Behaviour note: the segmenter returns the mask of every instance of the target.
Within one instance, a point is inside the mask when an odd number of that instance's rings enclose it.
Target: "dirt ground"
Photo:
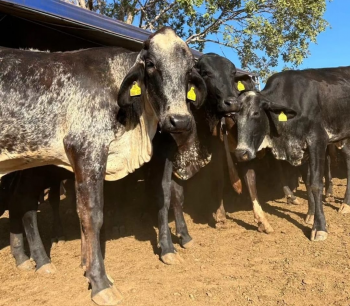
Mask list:
[[[139,199],[132,193],[131,199],[125,210],[126,230],[126,237],[119,238],[113,237],[112,231],[108,230],[107,235],[105,261],[107,272],[114,280],[114,284],[122,292],[124,299],[121,305],[267,305],[350,305],[350,216],[345,216],[337,213],[345,191],[346,180],[334,178],[334,185],[335,200],[329,203],[324,202],[324,208],[329,228],[329,238],[324,242],[309,242],[310,227],[302,221],[307,209],[305,186],[301,184],[296,194],[301,201],[301,205],[287,205],[284,198],[277,198],[264,191],[266,187],[259,188],[260,201],[275,232],[270,235],[259,233],[253,219],[249,201],[246,196],[233,196],[227,205],[227,226],[219,230],[211,226],[207,216],[213,211],[209,208],[193,209],[187,202],[186,217],[190,233],[195,240],[195,247],[189,250],[182,249],[178,244],[177,237],[172,237],[178,250],[184,260],[183,264],[176,266],[167,266],[160,261],[157,245],[156,211],[151,211],[148,218],[140,219]],[[94,305],[91,301],[87,283],[80,267],[80,243],[78,222],[74,208],[68,203],[63,203],[61,211],[67,240],[65,244],[50,248],[51,208],[46,204],[41,205],[39,215],[39,227],[44,242],[57,269],[57,274],[45,276],[33,272],[22,272],[17,269],[9,248],[9,222],[7,213],[0,220],[0,305],[22,306],[27,305]],[[111,211],[106,212],[106,228],[111,228]],[[175,229],[173,219],[170,224],[173,234]]]

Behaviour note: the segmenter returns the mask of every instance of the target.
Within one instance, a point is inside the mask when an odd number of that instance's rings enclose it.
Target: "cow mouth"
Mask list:
[[[225,113],[223,117],[233,118],[238,112],[234,111],[234,112]]]

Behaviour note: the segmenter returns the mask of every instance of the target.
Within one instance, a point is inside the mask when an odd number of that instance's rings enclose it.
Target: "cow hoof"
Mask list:
[[[57,270],[53,263],[49,263],[44,265],[43,266],[36,270],[36,273],[45,275],[46,274],[52,274],[56,273]]]
[[[35,269],[35,265],[34,265],[33,261],[32,261],[29,259],[25,261],[21,264],[17,266],[17,268],[23,271],[31,271]]]
[[[350,206],[347,204],[343,203],[339,209],[338,212],[342,214],[345,214],[350,213]]]
[[[227,227],[226,220],[224,221],[216,222],[215,224],[215,228],[218,229],[226,229]]]
[[[110,275],[106,274],[108,280],[111,286],[112,285],[114,284],[114,280]]]
[[[216,223],[225,223],[226,221],[226,213],[224,212],[221,211],[223,210],[218,209],[216,213],[213,213],[213,217]]]
[[[191,240],[188,242],[182,245],[183,248],[188,249],[192,248],[195,244],[195,242],[193,238],[192,240]]]
[[[314,223],[314,215],[306,215],[305,222],[305,223],[309,225],[313,225]]]
[[[267,222],[264,223],[260,222],[259,221],[258,227],[258,231],[261,232],[265,232],[267,234],[274,232],[274,231],[271,225]]]
[[[92,301],[98,305],[116,305],[120,302],[121,302],[123,298],[120,292],[115,288],[109,287],[111,288],[107,288],[97,293],[97,294],[92,297]]]
[[[169,265],[175,265],[180,264],[185,261],[184,260],[178,253],[168,253],[166,254],[161,256],[161,260],[166,264]]]
[[[313,231],[312,229],[311,236],[311,241],[323,241],[327,239],[328,233],[325,231],[317,231],[315,228]]]
[[[299,204],[301,204],[297,197],[293,196],[295,197],[288,197],[287,200],[287,204],[301,205]]]

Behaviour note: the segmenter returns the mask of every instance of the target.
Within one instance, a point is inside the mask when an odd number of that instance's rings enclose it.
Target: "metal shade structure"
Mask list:
[[[59,0],[0,0],[0,46],[26,49],[31,48],[40,50],[59,51],[67,51],[100,46],[116,46],[125,48],[134,51],[139,51],[142,47],[142,43],[147,39],[151,32],[99,14]],[[240,69],[236,69],[238,74],[248,74],[256,80],[256,75]],[[203,54],[191,48],[193,55],[197,58]]]

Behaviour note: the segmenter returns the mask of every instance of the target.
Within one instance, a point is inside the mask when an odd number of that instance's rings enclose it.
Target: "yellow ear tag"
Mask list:
[[[241,91],[245,90],[245,88],[244,84],[240,81],[238,81],[237,87],[239,91]]]
[[[137,96],[141,95],[141,87],[139,86],[137,82],[134,82],[130,90],[130,96]]]
[[[280,122],[286,122],[287,121],[287,117],[284,113],[283,111],[282,111],[279,116],[278,119]]]
[[[196,94],[194,88],[195,87],[190,87],[192,88],[188,91],[187,95],[187,99],[191,100],[192,101],[196,101]]]

